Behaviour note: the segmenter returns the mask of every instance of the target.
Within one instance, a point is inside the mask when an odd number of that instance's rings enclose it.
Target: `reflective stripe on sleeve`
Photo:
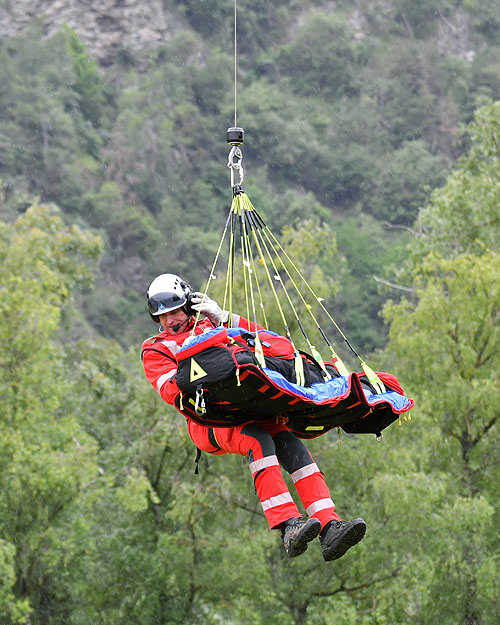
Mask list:
[[[266,500],[261,502],[262,508],[264,512],[272,508],[288,503],[294,503],[291,494],[288,492],[286,492],[281,494],[274,496]]]
[[[156,389],[158,393],[160,393],[162,386],[170,379],[175,375],[177,371],[176,369],[173,369],[167,373],[160,376],[157,381],[156,385]]]
[[[311,516],[317,512],[329,508],[335,508],[335,504],[331,498],[326,498],[317,501],[310,505],[306,510],[308,515]]]
[[[311,463],[297,470],[290,475],[294,483],[298,482],[298,481],[315,473],[320,472],[318,467],[315,463]]]
[[[252,473],[253,474],[258,471],[267,467],[279,465],[278,459],[276,455],[270,455],[272,456],[267,456],[261,459],[256,460],[250,463],[249,462],[249,467]]]

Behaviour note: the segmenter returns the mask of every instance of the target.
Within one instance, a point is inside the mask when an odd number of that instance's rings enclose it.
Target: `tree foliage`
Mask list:
[[[498,370],[500,293],[498,289],[500,262],[497,239],[490,235],[497,222],[490,212],[489,199],[497,193],[497,175],[485,175],[498,156],[496,137],[499,117],[498,106],[489,106],[477,112],[476,121],[470,126],[471,148],[445,186],[433,194],[433,203],[423,212],[422,219],[426,225],[426,237],[413,243],[418,252],[412,266],[414,294],[397,304],[387,304],[386,315],[391,324],[389,345],[396,355],[402,373],[410,379],[418,398],[423,426],[429,431],[424,436],[433,451],[423,463],[426,472],[439,474],[446,487],[435,502],[436,524],[426,538],[429,548],[427,561],[432,572],[427,581],[427,596],[420,610],[429,622],[437,618],[446,623],[488,623],[498,610],[498,586],[491,574],[498,556],[499,544],[493,528],[498,509],[498,427],[500,417],[495,399],[499,392]],[[453,525],[457,528],[457,534],[448,531]]]
[[[291,42],[282,46],[277,63],[284,75],[288,76],[291,88],[301,94],[320,96],[324,98],[338,98],[344,96],[352,96],[359,92],[361,86],[359,82],[360,69],[366,62],[366,52],[362,44],[355,40],[353,30],[345,19],[340,18],[333,13],[313,13]]]
[[[500,165],[500,102],[495,102],[478,110],[474,121],[469,125],[467,132],[471,147],[463,157],[443,188],[436,191],[429,206],[421,213],[420,220],[425,233],[431,233],[423,238],[421,246],[423,250],[438,249],[440,253],[447,255],[459,252],[471,252],[479,255],[485,249],[498,249],[500,220],[498,213],[498,207],[500,200],[500,181],[498,175],[498,169]]]
[[[65,390],[68,386],[67,372],[63,367],[61,346],[52,338],[60,323],[61,308],[68,305],[72,290],[85,286],[90,276],[83,259],[95,257],[99,243],[92,237],[76,228],[66,229],[59,217],[46,207],[33,206],[13,227],[1,222],[0,254],[1,296],[0,334],[2,338],[0,357],[1,376],[0,411],[2,426],[0,476],[1,487],[0,524],[2,539],[2,590],[5,600],[0,607],[2,618],[9,622],[26,622],[32,609],[45,601],[45,596],[51,594],[51,531],[97,473],[95,443],[83,431],[65,401]]]

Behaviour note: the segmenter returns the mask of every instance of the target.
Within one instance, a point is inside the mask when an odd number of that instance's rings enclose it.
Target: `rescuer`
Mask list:
[[[310,541],[319,536],[324,561],[337,560],[363,538],[367,526],[361,517],[349,522],[343,522],[337,514],[323,475],[302,441],[292,433],[286,425],[273,420],[230,427],[206,427],[187,418],[189,436],[199,450],[215,455],[231,453],[247,456],[255,487],[270,529],[280,529],[285,551],[289,557],[298,556],[306,550]],[[150,317],[161,327],[156,335],[145,340],[142,346],[142,357],[146,377],[165,402],[175,406],[175,399],[180,392],[176,382],[177,365],[176,354],[186,339],[212,328],[228,324],[229,314],[223,311],[216,302],[200,292],[193,292],[189,284],[176,275],[167,273],[157,276],[150,285],[147,294],[147,301]],[[302,517],[281,474],[281,466],[289,473],[308,517]],[[234,314],[230,326],[251,330],[249,320]],[[196,314],[204,316],[195,324]]]

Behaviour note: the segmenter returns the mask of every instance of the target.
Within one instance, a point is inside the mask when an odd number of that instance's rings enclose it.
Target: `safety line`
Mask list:
[[[240,229],[240,243],[241,265],[243,275],[246,317],[249,321],[251,319],[250,308],[250,277],[247,270],[248,264],[246,257],[246,252],[243,229],[242,222],[242,218],[241,195],[236,195],[237,213]]]
[[[231,224],[229,241],[228,262],[224,292],[223,305],[223,310],[225,310],[227,304],[229,313],[228,326],[232,328],[232,312],[233,314],[232,305],[233,299],[232,292],[234,277],[234,254],[235,250],[234,239],[234,223],[235,217],[232,205],[231,207]]]
[[[267,276],[268,281],[271,287],[280,315],[282,319],[283,325],[287,333],[288,339],[292,340],[286,319],[280,302],[275,289],[274,284],[270,275],[269,270],[267,265],[264,260],[263,266]],[[263,255],[258,244],[256,242],[258,252],[261,258],[263,258]],[[248,197],[247,199],[248,203],[249,201]],[[245,194],[245,198],[247,197]]]
[[[247,234],[250,248],[250,256],[252,260],[252,265],[254,278],[257,289],[259,300],[260,307],[264,321],[264,327],[268,329],[269,325],[265,309],[259,277],[259,273],[257,268],[255,264],[255,254],[252,254],[251,249],[252,249],[250,235]],[[250,211],[245,210],[246,216],[246,223],[248,223],[249,228],[252,233],[253,231],[253,224]]]
[[[274,272],[278,277],[285,296],[312,354],[324,371],[328,375],[319,353],[311,343],[304,329],[289,293],[281,277],[269,247],[279,261],[295,290],[298,294],[332,353],[332,360],[342,376],[346,376],[350,373],[333,348],[297,284],[280,254],[285,258],[307,288],[351,350],[358,358],[365,374],[376,392],[381,393],[385,391],[385,386],[379,377],[353,348],[347,338],[310,285],[298,267],[258,213],[245,193],[241,192],[234,195],[230,210],[208,280],[205,291],[205,296],[209,289],[211,280],[216,278],[214,272],[230,224],[230,245],[223,306],[229,299],[230,326],[232,322],[232,313],[236,239],[234,226],[237,219],[240,223],[240,247],[244,287],[246,315],[248,320],[253,317],[255,326],[255,353],[259,363],[264,368],[265,362],[262,345],[257,332],[257,319],[253,283],[255,283],[266,328],[268,326],[258,273],[255,263],[255,255],[252,250],[252,238],[255,245],[258,257],[263,266],[284,326],[286,335],[292,344],[295,354],[295,368],[297,383],[304,385],[303,359],[296,348],[263,251],[264,249]],[[199,318],[199,312],[195,321],[195,328]]]
[[[231,168],[231,183],[233,190],[233,200],[231,206],[231,232],[227,274],[224,292],[224,307],[228,296],[230,317],[228,325],[232,325],[232,300],[234,277],[235,236],[234,229],[234,221],[239,215],[240,225],[240,239],[247,318],[250,319],[250,303],[251,303],[255,326],[257,319],[252,281],[252,268],[266,327],[267,321],[250,237],[246,227],[245,210],[248,214],[248,224],[262,262],[286,331],[287,336],[293,345],[293,340],[280,302],[260,245],[259,238],[266,251],[275,273],[278,277],[289,305],[312,354],[328,376],[319,353],[311,343],[301,323],[300,319],[267,246],[264,237],[264,233],[275,255],[281,263],[288,277],[332,353],[332,357],[341,375],[348,375],[348,370],[335,351],[321,327],[310,306],[305,299],[290,273],[286,264],[277,252],[272,240],[276,243],[279,249],[305,285],[352,352],[358,357],[365,373],[377,392],[384,392],[385,388],[379,377],[353,348],[346,336],[285,250],[254,208],[246,194],[241,191],[243,176],[241,164],[241,152],[237,155],[240,174],[240,185],[234,185],[234,170],[236,166],[232,158],[238,148],[234,143],[227,163]],[[237,129],[237,0],[234,0],[234,128]],[[205,290],[208,291],[210,281],[214,276],[215,267],[229,223],[229,216]],[[303,361],[294,345],[296,356],[296,368],[297,382],[303,378]],[[256,353],[263,367],[265,362],[256,328]],[[259,228],[254,228],[254,216]],[[199,312],[195,322],[195,328],[199,318]]]
[[[287,288],[281,276],[271,253],[261,232],[254,232],[254,237],[259,237],[275,273],[276,278],[279,282],[293,314],[305,340],[308,346],[308,350],[315,359],[321,368],[326,379],[330,379],[331,377],[324,365],[323,359],[310,340],[308,335],[303,327],[298,313]],[[305,301],[301,293],[283,261],[276,253],[275,255],[279,260],[292,284],[296,292],[302,300],[306,308],[310,314],[317,328],[321,331],[319,324],[311,310],[309,305]],[[334,358],[336,355],[332,348]]]
[[[259,244],[258,238],[254,237],[255,242],[259,256],[263,263],[264,269],[266,273],[268,281],[270,285],[284,325],[286,334],[292,345],[294,350],[295,362],[295,371],[297,384],[301,385],[305,384],[303,360],[298,349],[296,348],[285,316],[270,274],[268,267],[266,263]],[[246,211],[249,214],[251,210],[255,210],[248,197],[246,194],[240,194],[243,196],[242,201],[242,212]],[[256,357],[257,355],[257,348],[262,349],[257,335],[256,340]]]
[[[347,338],[332,316],[330,314],[320,299],[316,294],[303,275],[278,240],[267,226],[262,220],[256,210],[256,213],[259,217],[265,230],[271,237],[273,241],[277,244],[278,248],[283,254],[297,274],[301,279],[312,295],[326,314],[341,336],[356,356],[361,359],[359,355],[350,344]]]
[[[303,303],[305,309],[309,314],[317,329],[331,353],[332,358],[342,375],[348,375],[348,370],[342,360],[336,352],[328,338],[320,325],[316,316],[312,311],[312,306],[306,300],[303,295],[301,290],[296,283],[287,266],[280,257],[267,232],[264,230],[262,237],[266,237],[275,256],[279,258],[285,272],[293,287]],[[309,349],[322,368],[324,367],[323,360],[313,344],[312,345],[302,325],[299,317],[297,315],[297,320],[300,328],[308,344]],[[307,286],[309,286],[306,280],[300,276]],[[267,253],[271,258],[271,254],[266,246]],[[283,284],[285,294],[286,290]]]
[[[274,274],[275,278],[281,286],[286,297],[291,310],[295,317],[298,322],[299,318],[290,296],[286,288],[280,275],[277,267],[271,254],[270,253],[265,241],[262,236],[263,235],[254,228],[252,228],[252,233],[254,238],[256,242],[260,239],[260,242],[266,253],[272,267]],[[310,344],[308,337],[303,328],[301,328],[303,335],[309,346]],[[262,255],[262,251],[257,242],[256,244],[261,255]],[[261,260],[264,265],[265,261],[263,255]]]
[[[255,305],[254,291],[252,285],[252,280],[254,280],[258,286],[258,276],[257,278],[254,259],[254,255],[252,254],[250,237],[249,237],[246,226],[245,211],[242,206],[241,215],[241,223],[244,241],[246,257],[246,263],[245,265],[248,275],[253,316],[254,320],[254,327],[255,335],[254,339],[255,343],[255,355],[262,368],[266,366],[262,345],[259,336],[257,326],[257,317]],[[260,295],[260,289],[258,289],[259,293]]]
[[[207,296],[210,287],[211,281],[215,279],[215,270],[222,247],[224,241],[226,236],[231,216],[231,210],[230,210],[219,244],[211,270],[208,278],[206,284],[203,296],[203,300]],[[197,326],[200,320],[201,314],[199,310],[195,318],[195,322],[190,334],[192,336],[194,336],[196,326]]]
[[[302,301],[305,308],[308,312],[329,349],[330,349],[332,358],[342,375],[348,375],[348,371],[343,362],[335,351],[333,347],[323,331],[316,317],[312,312],[312,308],[307,302],[292,276],[286,265],[280,257],[266,231],[267,227],[248,198],[248,202],[252,210],[251,214],[252,223],[255,223],[256,230],[275,273],[278,277],[287,300],[311,353],[323,370],[326,375],[330,377],[324,365],[321,355],[312,344],[301,323],[300,318],[277,268],[265,239],[264,234],[275,256],[280,262],[284,269],[296,292]],[[302,277],[303,281],[307,284],[306,280]]]
[[[290,263],[293,268],[301,278],[303,282],[317,301],[329,319],[338,331],[352,352],[357,356],[364,371],[369,381],[374,388],[376,392],[382,393],[385,392],[385,386],[377,374],[367,364],[364,360],[354,349],[347,338],[326,308],[319,297],[316,294],[303,275],[280,243],[262,219],[256,210],[254,209],[257,216],[260,220],[266,232],[268,232],[276,243],[281,251]]]

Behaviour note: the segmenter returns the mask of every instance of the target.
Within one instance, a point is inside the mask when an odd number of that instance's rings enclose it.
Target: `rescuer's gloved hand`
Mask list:
[[[223,316],[223,312],[217,302],[200,292],[194,292],[190,298],[190,305],[192,309],[205,315],[215,326],[219,326],[221,324]]]

